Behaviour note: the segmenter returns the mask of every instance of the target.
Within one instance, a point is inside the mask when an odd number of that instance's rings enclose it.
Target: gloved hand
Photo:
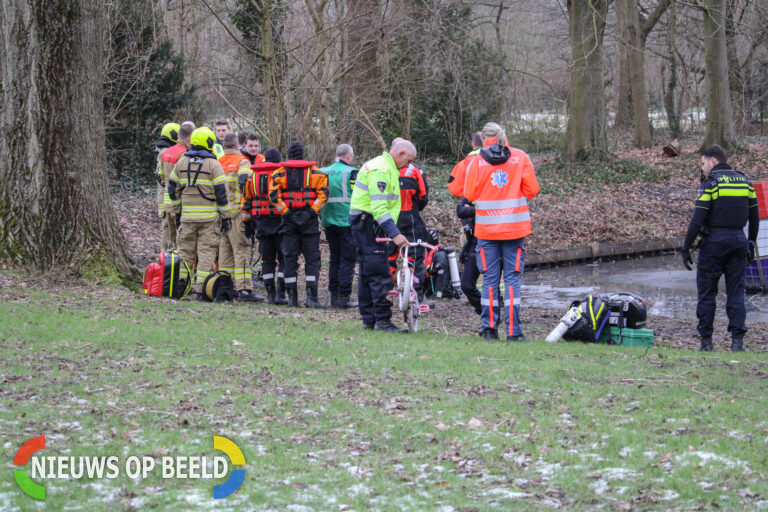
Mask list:
[[[220,222],[220,229],[221,235],[226,235],[229,231],[231,228],[231,219],[227,218],[223,218]]]
[[[252,239],[255,235],[255,231],[252,219],[248,221],[244,222],[244,233],[247,238]]]
[[[693,269],[692,264],[693,266],[693,260],[690,253],[690,250],[686,249],[681,250],[683,264],[687,270],[692,271]]]
[[[748,250],[749,252],[748,261],[750,263],[756,260],[756,242],[751,240],[748,243]]]

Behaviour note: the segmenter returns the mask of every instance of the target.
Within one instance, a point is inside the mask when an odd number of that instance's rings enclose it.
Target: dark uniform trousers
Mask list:
[[[357,252],[350,227],[330,225],[325,228],[326,238],[329,245],[330,255],[329,278],[329,290],[332,294],[336,294],[345,297],[349,296],[351,292],[357,258]]]
[[[383,232],[378,234],[376,232],[381,231],[369,214],[363,214],[353,221],[351,228],[360,264],[360,273],[358,283],[358,300],[360,313],[365,324],[372,325],[378,321],[392,319],[391,304],[388,298],[388,293],[392,286],[392,277],[389,270],[387,243],[379,243],[374,240],[378,237],[387,237]]]
[[[697,265],[697,279],[698,297],[697,312],[698,324],[697,329],[700,336],[707,337],[712,336],[716,305],[716,298],[720,276],[725,274],[726,294],[726,310],[729,322],[728,330],[733,337],[742,337],[748,331],[745,324],[746,312],[744,303],[745,289],[745,269],[749,255],[746,237],[742,229],[722,229],[714,228],[710,234],[701,239]]]
[[[467,298],[470,304],[478,315],[482,314],[481,299],[481,294],[477,288],[477,284],[480,274],[476,261],[476,240],[473,236],[466,244],[462,251],[462,260],[466,259],[461,276],[461,290]]]
[[[281,246],[284,260],[284,274],[286,289],[297,289],[298,261],[299,254],[303,254],[305,265],[305,278],[308,286],[316,285],[321,267],[319,216],[310,208],[296,210],[292,210],[284,216],[284,222],[280,232],[282,236],[282,242]]]
[[[262,279],[266,282],[270,282],[276,278],[283,279],[284,264],[281,246],[281,236],[279,232],[282,222],[282,216],[272,215],[272,216],[256,217],[254,219],[256,230],[256,237],[259,241],[259,253],[261,257]],[[279,268],[279,272],[276,276],[275,273]]]

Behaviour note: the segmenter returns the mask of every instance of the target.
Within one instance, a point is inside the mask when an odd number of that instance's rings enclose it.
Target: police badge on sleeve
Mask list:
[[[377,182],[378,189],[383,193],[385,191],[386,187],[386,182]]]

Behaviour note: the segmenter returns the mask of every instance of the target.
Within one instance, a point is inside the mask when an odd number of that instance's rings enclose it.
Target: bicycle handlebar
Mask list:
[[[416,242],[409,242],[407,245],[411,247],[421,246],[427,248],[432,249],[437,249],[437,247],[430,244],[421,240],[417,240]],[[390,242],[394,241],[390,238],[385,238],[375,238],[376,242],[381,243]]]

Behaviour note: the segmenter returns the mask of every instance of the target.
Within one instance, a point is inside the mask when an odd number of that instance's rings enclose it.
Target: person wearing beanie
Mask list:
[[[280,230],[282,237],[282,250],[285,263],[284,274],[288,297],[289,306],[298,308],[298,258],[301,253],[304,257],[307,296],[306,307],[322,308],[326,307],[318,300],[318,280],[321,267],[319,214],[328,197],[328,177],[316,166],[316,162],[304,160],[304,147],[298,142],[292,142],[288,149],[288,159],[273,173],[269,188],[269,199],[271,204],[283,218],[283,224]]]
[[[245,233],[248,238],[256,238],[259,243],[258,247],[261,258],[261,272],[269,304],[288,305],[285,295],[285,285],[283,271],[284,263],[281,248],[281,236],[279,232],[282,225],[282,217],[270,203],[269,198],[269,185],[274,171],[281,167],[281,154],[277,148],[271,147],[264,152],[264,162],[257,162],[251,165],[252,175],[245,183],[244,188],[242,206],[242,216],[245,222]]]

